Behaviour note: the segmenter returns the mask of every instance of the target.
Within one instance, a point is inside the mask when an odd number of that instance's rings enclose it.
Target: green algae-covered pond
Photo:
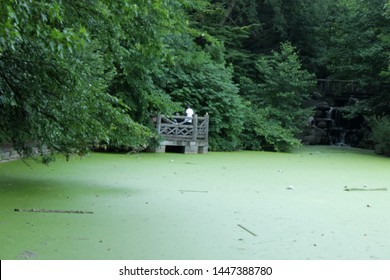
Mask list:
[[[27,159],[26,163],[20,160],[0,164],[0,259],[185,259],[332,259],[390,259],[390,159],[365,151],[335,147],[306,147],[291,153],[248,152],[216,153],[197,155],[147,153],[130,155],[93,153],[83,159],[73,159],[67,162],[60,157],[53,164],[46,166]]]

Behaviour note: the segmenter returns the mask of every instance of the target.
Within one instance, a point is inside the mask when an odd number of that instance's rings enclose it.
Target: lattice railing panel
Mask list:
[[[190,124],[188,121],[188,118],[184,116],[178,116],[168,117],[160,115],[157,120],[157,125],[158,133],[166,139],[196,140],[200,139],[204,140],[208,138],[208,115],[205,117],[198,117],[195,115]]]

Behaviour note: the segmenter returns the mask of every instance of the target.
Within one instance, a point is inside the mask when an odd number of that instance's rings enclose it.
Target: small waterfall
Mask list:
[[[340,127],[344,126],[342,124],[342,116],[341,111],[337,108],[332,107],[332,109],[334,112],[332,118],[334,121],[334,126],[336,127]]]
[[[347,146],[346,141],[346,137],[347,131],[343,124],[342,114],[338,107],[330,107],[330,109],[327,113],[329,114],[329,117],[332,121],[330,126],[328,130],[328,133],[331,145],[343,146]]]
[[[302,133],[302,143],[309,145],[327,145],[350,146],[357,147],[362,139],[362,135],[361,131],[363,127],[364,119],[363,114],[351,118],[344,115],[344,110],[346,106],[354,104],[359,101],[357,98],[351,97],[347,100],[345,96],[337,96],[327,97],[328,99],[324,100],[326,96],[313,95],[312,99],[306,103],[306,107],[313,107],[313,113],[308,120],[308,125]]]
[[[331,108],[327,111],[326,112],[326,118],[331,119],[332,119],[332,114],[335,108],[333,107],[329,107]]]
[[[347,131],[345,129],[342,129],[341,133],[340,131],[340,137],[339,141],[338,146],[346,146],[345,142],[345,138]]]

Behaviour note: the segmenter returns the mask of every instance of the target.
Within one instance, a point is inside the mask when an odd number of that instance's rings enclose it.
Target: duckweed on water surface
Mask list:
[[[198,155],[142,153],[129,155],[93,153],[83,159],[73,159],[67,162],[59,156],[49,167],[27,159],[26,163],[19,160],[0,164],[0,259],[333,259],[390,259],[390,159],[366,151],[335,147],[307,147],[290,153],[247,152],[217,153]],[[348,189],[382,189],[377,191],[344,191]]]

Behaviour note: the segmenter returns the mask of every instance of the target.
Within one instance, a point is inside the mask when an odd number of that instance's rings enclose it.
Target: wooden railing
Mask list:
[[[194,114],[189,123],[188,121],[189,119],[185,116],[172,116],[158,115],[156,120],[157,132],[166,140],[181,140],[194,141],[199,140],[208,141],[209,116],[207,113],[204,117],[200,117],[196,114]]]
[[[321,79],[317,79],[317,89],[322,92],[325,93],[332,94],[353,93],[365,93],[365,92],[361,87],[357,81],[351,80],[339,80]]]
[[[343,80],[321,79],[317,79],[317,88],[319,91],[328,95],[337,95],[354,94],[354,95],[367,98],[373,94],[381,92],[390,92],[390,83],[383,82],[377,85],[370,85],[372,86],[367,85],[363,87],[358,81],[354,80]]]

